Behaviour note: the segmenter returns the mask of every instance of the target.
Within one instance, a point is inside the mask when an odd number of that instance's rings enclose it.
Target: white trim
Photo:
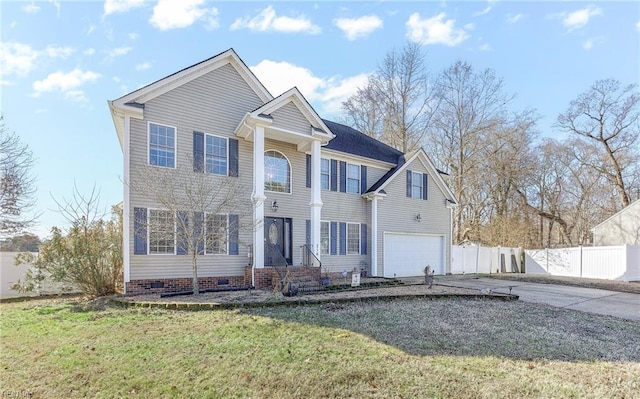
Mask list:
[[[205,173],[210,175],[221,176],[229,176],[229,158],[230,160],[229,151],[229,137],[221,136],[204,132],[204,151],[203,155],[204,163],[203,168]],[[206,140],[207,136],[209,136],[224,139],[226,142],[226,162],[227,160],[226,174],[217,174],[212,172],[208,172],[206,167],[207,163],[207,145]]]
[[[377,240],[378,234],[378,206],[377,202],[379,198],[378,196],[372,196],[370,199],[372,203],[371,214],[371,251],[370,249],[371,257],[371,274],[373,277],[377,277],[378,259],[378,252],[377,254],[378,246]]]
[[[330,149],[323,147],[322,150],[323,157],[331,159],[353,163],[355,162],[368,167],[372,167],[380,169],[388,170],[396,166],[398,164],[381,161],[352,154],[342,152]]]
[[[204,240],[204,245],[203,255],[222,256],[229,255],[229,213],[224,213],[204,212],[203,220]],[[207,253],[207,215],[222,215],[226,216],[226,242],[225,240],[226,246],[224,253]]]
[[[147,208],[147,217],[146,222],[147,224],[146,229],[147,235],[146,239],[147,243],[146,247],[147,251],[147,255],[158,256],[177,255],[177,234],[176,217],[175,213],[174,213],[169,210],[161,208]],[[151,230],[150,213],[152,210],[157,211],[162,211],[166,212],[173,213],[174,222],[173,237],[174,238],[173,253],[151,253],[150,248],[150,236]]]
[[[288,192],[268,190],[265,187],[264,192],[281,194],[287,194],[291,195],[293,192],[293,175],[292,177],[293,172],[291,164],[291,162],[287,156],[282,152],[280,150],[274,149],[268,149],[264,151],[263,156],[263,163],[264,165],[265,156],[267,152],[272,151],[276,152],[280,154],[287,160],[289,171],[289,190]],[[265,178],[264,182],[266,185],[266,180]],[[263,173],[266,173],[266,169],[265,167],[265,172]]]
[[[130,226],[131,218],[129,214],[131,209],[130,204],[130,127],[130,117],[126,115],[124,116],[123,141],[123,168],[123,214],[123,258],[124,280],[125,283],[130,282],[130,252],[131,248],[130,241],[130,230],[132,226]],[[125,294],[126,292],[126,283],[125,285]]]
[[[178,131],[177,127],[166,124],[159,123],[150,121],[147,121],[147,165],[154,167],[173,169],[177,169],[178,161],[178,152],[177,141]],[[173,167],[158,165],[152,165],[150,162],[150,125],[152,124],[159,126],[168,127],[174,129],[174,165]]]
[[[423,149],[421,148],[413,154],[402,166],[379,187],[374,191],[377,193],[384,189],[388,184],[398,176],[420,155],[421,155],[425,158],[420,161],[426,169],[428,174],[438,187],[442,191],[446,198],[457,202],[453,193],[444,181],[433,164],[431,162]],[[425,164],[425,159],[427,163]]]
[[[353,222],[345,222],[346,224],[346,255],[361,255],[361,247],[362,243],[361,242],[362,240],[361,223]],[[358,227],[358,252],[356,253],[350,253],[349,250],[349,225],[357,225]]]

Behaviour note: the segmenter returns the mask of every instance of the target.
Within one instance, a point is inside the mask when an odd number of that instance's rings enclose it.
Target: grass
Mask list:
[[[395,398],[594,397],[634,397],[640,389],[640,323],[518,302],[457,299],[336,304],[226,311],[181,312],[168,310],[108,307],[104,301],[90,302],[66,298],[0,304],[0,393],[39,398],[105,397],[162,398],[268,398],[332,398],[336,397]]]

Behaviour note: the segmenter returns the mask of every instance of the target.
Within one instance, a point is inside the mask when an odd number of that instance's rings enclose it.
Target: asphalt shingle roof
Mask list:
[[[368,136],[357,130],[345,125],[324,119],[323,120],[326,125],[336,137],[329,141],[325,148],[386,162],[398,165],[399,158],[404,154],[399,151],[373,138]]]

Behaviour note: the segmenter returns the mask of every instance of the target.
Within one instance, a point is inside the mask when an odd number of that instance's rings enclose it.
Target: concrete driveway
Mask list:
[[[491,291],[501,293],[511,293],[519,296],[520,300],[527,302],[545,304],[557,307],[611,316],[640,321],[640,295],[588,288],[551,284],[543,284],[478,277],[471,275],[455,275],[451,276],[436,276],[434,283],[441,285]]]

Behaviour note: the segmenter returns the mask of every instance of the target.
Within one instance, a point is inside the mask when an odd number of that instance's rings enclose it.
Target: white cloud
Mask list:
[[[126,55],[127,54],[132,50],[132,47],[127,46],[125,47],[118,47],[108,51],[107,54],[107,58],[114,58]]]
[[[486,8],[478,12],[476,12],[472,15],[477,16],[481,16],[487,14],[492,10],[492,6],[490,5],[489,4]]]
[[[483,43],[479,48],[480,51],[491,51],[492,49],[492,47],[487,43]]]
[[[135,67],[136,70],[139,71],[147,70],[151,68],[151,64],[149,62],[145,62],[143,63],[137,64]]]
[[[593,46],[593,41],[592,39],[588,39],[582,43],[582,45],[583,49],[588,50],[590,50]]]
[[[69,90],[71,91],[64,92],[65,98],[69,99],[75,102],[86,102],[87,100],[84,91],[80,90]]]
[[[139,34],[135,32],[133,32],[128,34],[128,38],[131,40],[137,40],[139,38]]]
[[[603,12],[600,8],[593,6],[588,6],[588,7],[581,9],[575,11],[564,15],[563,20],[563,25],[570,31],[581,28],[587,25],[591,17],[593,17],[601,14]]]
[[[34,2],[32,2],[28,4],[25,4],[22,8],[23,11],[29,14],[37,13],[40,9],[39,5],[38,7]]]
[[[246,29],[258,32],[269,32],[298,33],[317,34],[321,33],[320,27],[312,23],[306,16],[302,15],[295,18],[284,16],[277,16],[275,11],[271,5],[270,5],[253,18],[249,17],[239,18],[234,21],[231,26],[231,30]]]
[[[640,19],[635,25],[636,29],[640,31]]]
[[[597,36],[597,37],[590,38],[585,40],[582,44],[583,49],[587,50],[591,50],[595,45],[599,45],[605,43],[605,37],[601,36]]]
[[[40,56],[40,53],[32,48],[28,45],[19,43],[12,43],[0,42],[0,71],[3,77],[10,75],[25,76],[35,68],[37,58]]]
[[[514,24],[518,22],[523,16],[523,14],[519,13],[514,15],[510,14],[507,15],[507,22],[510,24]]]
[[[365,85],[369,74],[362,74],[344,78],[340,76],[321,78],[314,75],[309,69],[285,62],[279,62],[268,60],[263,60],[257,65],[250,68],[273,95],[278,95],[295,86],[296,86],[309,102],[314,103],[318,112],[322,115],[338,114],[344,101],[356,92],[357,88]]]
[[[60,12],[61,6],[60,2],[56,0],[49,0],[49,3],[54,4],[52,5],[56,8],[56,12],[58,18],[60,16]]]
[[[37,50],[26,44],[11,42],[8,43],[0,42],[0,71],[3,78],[7,76],[14,75],[21,77],[28,75],[31,71],[35,69],[38,64],[38,60],[44,57],[53,58],[61,58],[65,59],[75,52],[74,48],[68,47],[48,46],[43,50]]]
[[[424,19],[417,13],[412,13],[406,24],[408,30],[407,35],[412,41],[423,44],[442,44],[450,46],[456,46],[466,40],[469,36],[464,29],[455,28],[455,20],[451,19],[445,20],[445,13],[441,13],[433,17]]]
[[[346,34],[348,40],[352,41],[367,36],[374,31],[383,27],[383,22],[377,15],[370,15],[357,18],[338,18],[333,20],[334,24]]]
[[[91,56],[96,53],[94,48],[90,48],[83,51],[83,53],[84,55]]]
[[[126,12],[130,10],[144,5],[144,0],[106,0],[104,4],[104,15],[106,16],[115,13],[119,13]]]
[[[59,92],[63,94],[68,98],[74,100],[80,100],[84,99],[84,94],[79,88],[85,84],[94,82],[99,79],[101,75],[92,71],[85,71],[77,68],[67,73],[59,71],[49,74],[45,79],[33,82],[34,97],[37,97],[44,93]]]
[[[88,26],[86,34],[89,35],[93,33],[95,31],[96,27],[95,25],[89,25],[89,28]]]
[[[207,29],[214,29],[219,26],[218,19],[218,11],[215,7],[207,8],[203,7],[205,0],[183,0],[179,1],[169,0],[159,0],[154,8],[150,23],[155,27],[161,30],[167,30],[186,27],[190,26],[199,20],[203,21]]]
[[[75,52],[74,48],[68,47],[61,47],[47,46],[44,51],[44,53],[48,56],[52,58],[61,58],[65,59]]]

